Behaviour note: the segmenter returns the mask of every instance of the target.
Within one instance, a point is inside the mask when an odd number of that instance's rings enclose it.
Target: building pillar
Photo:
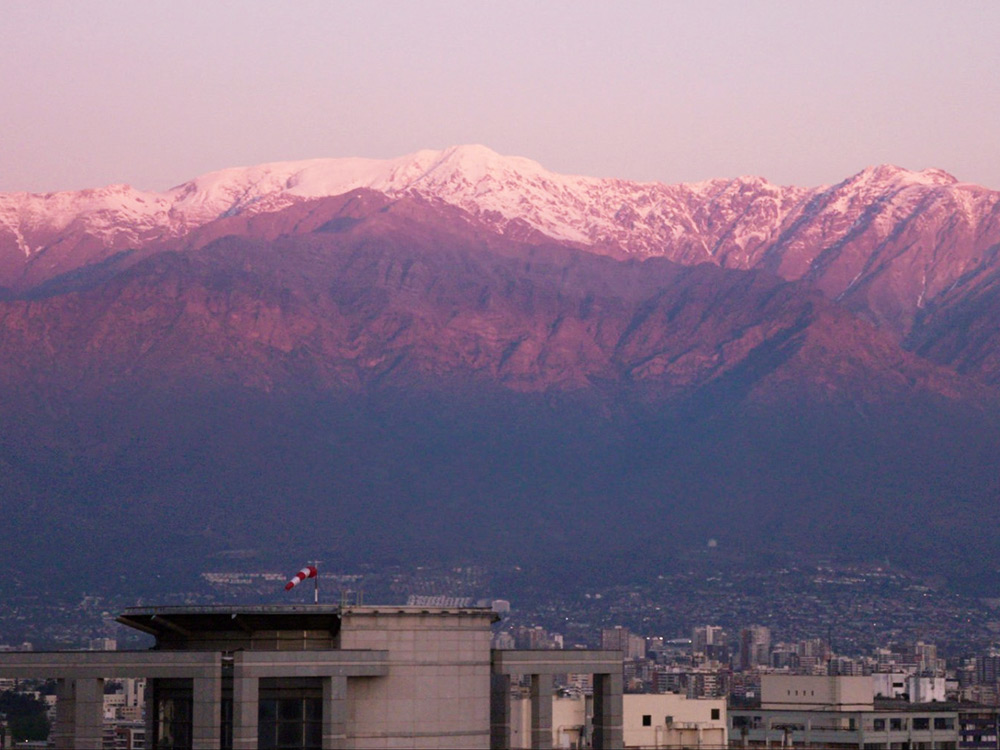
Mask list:
[[[258,750],[258,722],[259,682],[258,678],[243,676],[238,654],[234,670],[233,689],[233,750]]]
[[[221,671],[217,670],[209,676],[193,677],[192,734],[192,750],[216,750],[220,747],[221,737],[221,702],[222,698]]]
[[[76,741],[75,750],[102,750],[103,742],[104,679],[96,678],[76,679],[75,702],[75,729]]]
[[[347,678],[343,675],[333,675],[323,678],[323,750],[341,750],[347,746]]]
[[[56,717],[50,736],[55,748],[69,748],[74,746],[74,733],[75,729],[74,722],[75,709],[74,680],[59,678],[56,682]]]
[[[323,702],[322,709],[323,725],[322,746],[323,750],[341,750],[346,747],[347,735],[347,676],[335,676],[323,677]]]
[[[145,697],[145,709],[144,713],[145,733],[145,747],[152,748],[156,748],[156,733],[158,730],[158,715],[157,717],[158,706],[156,700],[155,679],[150,678],[146,680]],[[54,747],[59,747],[58,742]]]
[[[553,676],[550,674],[533,674],[531,678],[530,696],[531,708],[531,750],[552,750]]]
[[[621,750],[623,746],[623,726],[622,709],[623,679],[621,673],[607,674],[594,674],[594,689],[593,750]]]
[[[84,679],[58,679],[57,686],[56,723],[51,737],[55,747],[77,750],[101,750],[103,743],[103,710],[104,680],[99,678],[88,678]]]
[[[509,750],[510,746],[510,676],[505,674],[494,674],[491,677],[490,712],[490,750]]]

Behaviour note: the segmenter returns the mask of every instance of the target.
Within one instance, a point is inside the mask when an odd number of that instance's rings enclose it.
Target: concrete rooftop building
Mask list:
[[[211,750],[373,748],[506,748],[510,746],[510,676],[531,676],[531,748],[552,747],[552,682],[554,674],[587,673],[594,675],[593,748],[622,748],[622,653],[615,651],[491,651],[491,625],[498,618],[490,609],[375,606],[292,605],[288,606],[139,607],[126,610],[118,621],[154,636],[156,645],[145,651],[67,652],[16,652],[0,654],[0,677],[57,679],[57,717],[52,736],[56,749],[98,750],[101,746],[104,679],[142,676],[147,679],[146,733],[153,747],[168,750]]]
[[[995,750],[998,746],[998,710],[994,707],[938,702],[912,703],[904,700],[878,699],[874,697],[875,680],[870,676],[815,676],[766,674],[761,676],[762,686],[760,707],[730,708],[730,738],[737,746],[753,748],[782,747],[869,750]]]

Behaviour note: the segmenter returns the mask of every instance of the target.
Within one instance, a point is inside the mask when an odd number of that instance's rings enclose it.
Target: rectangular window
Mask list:
[[[912,726],[914,731],[925,731],[929,730],[930,726],[930,719],[926,717],[914,717]]]
[[[902,731],[904,728],[904,721],[900,718],[890,718],[890,731]]]
[[[192,726],[193,692],[191,679],[157,679],[155,683],[154,693],[155,697],[155,747],[165,750],[187,750],[192,745]]]
[[[711,720],[719,720],[720,718],[720,709],[716,708],[712,708],[711,711]]]
[[[954,719],[950,717],[934,717],[934,729],[944,729],[949,730],[954,729]]]
[[[885,718],[878,718],[873,720],[873,731],[885,731],[886,723]]]
[[[264,750],[320,750],[322,743],[322,688],[320,680],[313,678],[268,678],[260,680],[260,697],[258,703],[258,747]]]
[[[643,715],[642,718],[642,726],[647,727],[651,726],[651,715]]]

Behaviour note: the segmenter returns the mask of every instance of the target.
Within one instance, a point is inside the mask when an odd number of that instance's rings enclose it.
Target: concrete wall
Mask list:
[[[347,733],[356,748],[458,748],[471,750],[488,749],[490,739],[490,662],[491,613],[473,612],[465,613],[388,609],[366,608],[348,608],[342,615],[339,646],[343,649],[375,649],[388,651],[388,675],[374,680],[351,679],[347,697]]]
[[[852,746],[859,748],[869,744],[881,747],[942,747],[946,743],[956,747],[960,737],[958,713],[928,706],[926,711],[913,710],[899,711],[856,711],[735,709],[729,713],[732,722],[746,726],[746,741],[752,745],[768,744],[773,747],[782,747],[791,742],[796,747],[811,747],[822,748]],[[742,745],[744,729],[733,727],[730,733],[735,747]]]
[[[899,698],[906,690],[906,681],[909,674],[905,672],[878,672],[871,675],[874,694],[887,698]]]
[[[870,710],[874,707],[872,679],[867,676],[816,676],[764,674],[761,678],[762,709],[814,710]]]
[[[947,700],[946,689],[946,681],[944,677],[924,677],[912,676],[907,679],[907,689],[910,702],[915,703],[943,702]]]
[[[581,729],[588,722],[586,700],[583,696],[567,697],[554,697],[552,701],[552,748],[556,750],[563,748],[578,748],[582,734]],[[530,699],[524,698],[511,701],[510,744],[511,750],[521,750],[531,747],[531,722]]]
[[[623,698],[623,739],[625,748],[721,748],[727,746],[728,733],[725,699],[689,699],[682,695],[668,694],[625,694]],[[579,747],[580,733],[579,728],[590,724],[586,699],[578,697],[554,697],[552,712],[552,745],[554,749]],[[526,698],[511,702],[511,749],[531,747],[531,730],[530,701]],[[643,715],[650,715],[651,723],[647,728],[642,725]],[[712,709],[718,711],[718,719],[712,719]]]
[[[625,747],[673,748],[726,747],[728,737],[726,703],[725,699],[689,699],[682,695],[672,694],[628,694],[623,697],[623,735]],[[643,726],[643,716],[650,716],[650,726]],[[712,719],[712,710],[718,711],[718,718]]]

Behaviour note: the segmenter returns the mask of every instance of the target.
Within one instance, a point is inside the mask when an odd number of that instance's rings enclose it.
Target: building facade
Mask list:
[[[0,677],[57,679],[57,718],[51,738],[58,749],[97,750],[102,747],[104,679],[145,678],[147,699],[145,734],[150,746],[166,750],[247,750],[265,748],[288,750],[328,750],[334,748],[509,748],[510,676],[527,675],[533,687],[532,747],[550,748],[552,675],[586,671],[594,675],[594,747],[621,748],[621,653],[598,651],[491,651],[490,642],[494,612],[483,608],[452,608],[301,605],[237,607],[150,607],[126,609],[119,622],[153,635],[156,644],[149,651],[17,652],[0,654]]]
[[[843,676],[819,677],[795,675],[762,675],[762,698],[760,708],[730,708],[730,743],[739,747],[795,747],[870,750],[1000,750],[997,740],[997,710],[985,707],[943,702],[914,702],[874,697],[874,682],[871,677]]]
[[[623,743],[625,748],[719,749],[728,747],[726,701],[722,699],[689,699],[682,695],[668,694],[624,694],[623,699]],[[573,750],[591,747],[593,706],[589,695],[553,696],[552,701],[552,747]],[[528,699],[513,702],[511,723],[511,748],[529,747],[531,710]]]

